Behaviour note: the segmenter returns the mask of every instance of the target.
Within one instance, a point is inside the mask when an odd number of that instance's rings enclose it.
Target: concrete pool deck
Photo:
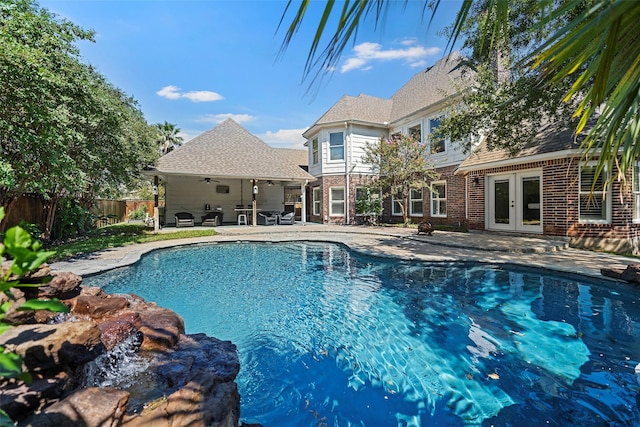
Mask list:
[[[557,271],[611,280],[601,275],[600,268],[623,269],[629,264],[639,261],[633,258],[569,248],[566,240],[559,238],[479,232],[462,233],[442,231],[435,231],[432,236],[418,235],[415,228],[354,226],[312,224],[274,226],[230,226],[214,227],[218,234],[214,236],[153,242],[108,249],[51,264],[53,271],[70,271],[80,275],[89,275],[134,263],[144,254],[153,250],[184,245],[231,242],[263,242],[316,241],[342,243],[356,251],[368,255],[429,262],[477,262],[551,269]],[[175,228],[167,227],[160,232],[174,232]]]

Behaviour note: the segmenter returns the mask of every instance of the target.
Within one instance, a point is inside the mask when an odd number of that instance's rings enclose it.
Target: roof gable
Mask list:
[[[258,179],[262,178],[275,179],[312,179],[311,175],[304,171],[290,153],[271,147],[231,119],[227,119],[214,128],[196,137],[159,159],[157,169],[158,173],[237,178]]]

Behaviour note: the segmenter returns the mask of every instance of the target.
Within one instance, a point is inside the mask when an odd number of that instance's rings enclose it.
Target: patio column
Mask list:
[[[306,195],[306,188],[309,180],[305,180],[305,182],[301,184],[301,221],[304,225],[306,222],[306,204],[307,200]]]
[[[256,179],[252,180],[252,226],[256,227],[257,223],[257,213],[256,196],[258,189]]]
[[[160,228],[159,219],[159,190],[158,192],[159,179],[157,175],[154,175],[153,187],[154,201],[154,215],[153,213],[154,221],[154,232],[158,232]]]

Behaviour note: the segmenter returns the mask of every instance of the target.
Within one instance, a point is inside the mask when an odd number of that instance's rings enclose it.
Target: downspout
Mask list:
[[[349,152],[348,147],[351,147],[350,143],[350,139],[349,126],[347,122],[344,122],[345,130],[345,148],[345,179],[346,183],[345,196],[345,222],[348,226],[350,223],[350,185],[349,160]]]
[[[308,184],[308,180],[305,180],[304,184],[301,187],[301,220],[303,225],[307,224],[306,223],[306,204],[307,200],[306,193],[306,189]]]
[[[160,228],[159,219],[159,191],[158,187],[159,183],[159,179],[158,175],[154,175],[153,185],[154,205],[154,230],[157,234]]]

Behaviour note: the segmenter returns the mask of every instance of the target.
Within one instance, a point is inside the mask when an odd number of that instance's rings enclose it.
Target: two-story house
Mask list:
[[[321,117],[303,134],[307,141],[309,156],[309,173],[317,179],[309,184],[310,204],[310,220],[314,222],[354,224],[358,222],[356,203],[360,188],[370,182],[372,174],[371,166],[361,161],[367,144],[377,144],[381,138],[398,133],[410,135],[430,145],[431,159],[436,165],[440,178],[432,183],[433,192],[422,190],[413,190],[410,197],[410,216],[415,222],[427,218],[433,223],[459,226],[464,224],[466,214],[464,197],[459,197],[465,192],[465,178],[454,174],[455,168],[466,158],[459,147],[447,140],[432,138],[431,134],[437,127],[447,108],[460,100],[460,88],[466,86],[459,64],[460,55],[452,55],[448,60],[444,59],[415,75],[388,100],[361,94],[357,97],[344,96]],[[385,203],[385,221],[402,220],[398,204],[388,199]]]
[[[361,95],[357,97],[344,96],[303,134],[307,140],[309,159],[309,172],[316,180],[309,183],[307,204],[312,222],[358,224],[356,202],[360,188],[370,182],[372,170],[362,159],[366,144],[376,144],[381,138],[400,133],[411,135],[430,145],[431,158],[440,177],[431,184],[431,189],[413,190],[410,199],[410,216],[414,222],[425,220],[435,225],[461,226],[473,230],[480,230],[561,236],[569,239],[575,246],[621,252],[640,253],[640,162],[627,175],[630,185],[625,186],[618,182],[606,187],[603,180],[614,171],[605,171],[594,183],[595,169],[593,161],[585,161],[575,136],[568,131],[559,131],[552,126],[541,129],[533,142],[515,154],[500,150],[488,151],[483,141],[478,141],[473,152],[466,156],[458,144],[430,136],[449,107],[461,101],[462,91],[472,87],[459,66],[461,56],[454,54],[415,75],[389,99]],[[391,200],[385,200],[383,217],[385,221],[401,220],[400,208]]]

